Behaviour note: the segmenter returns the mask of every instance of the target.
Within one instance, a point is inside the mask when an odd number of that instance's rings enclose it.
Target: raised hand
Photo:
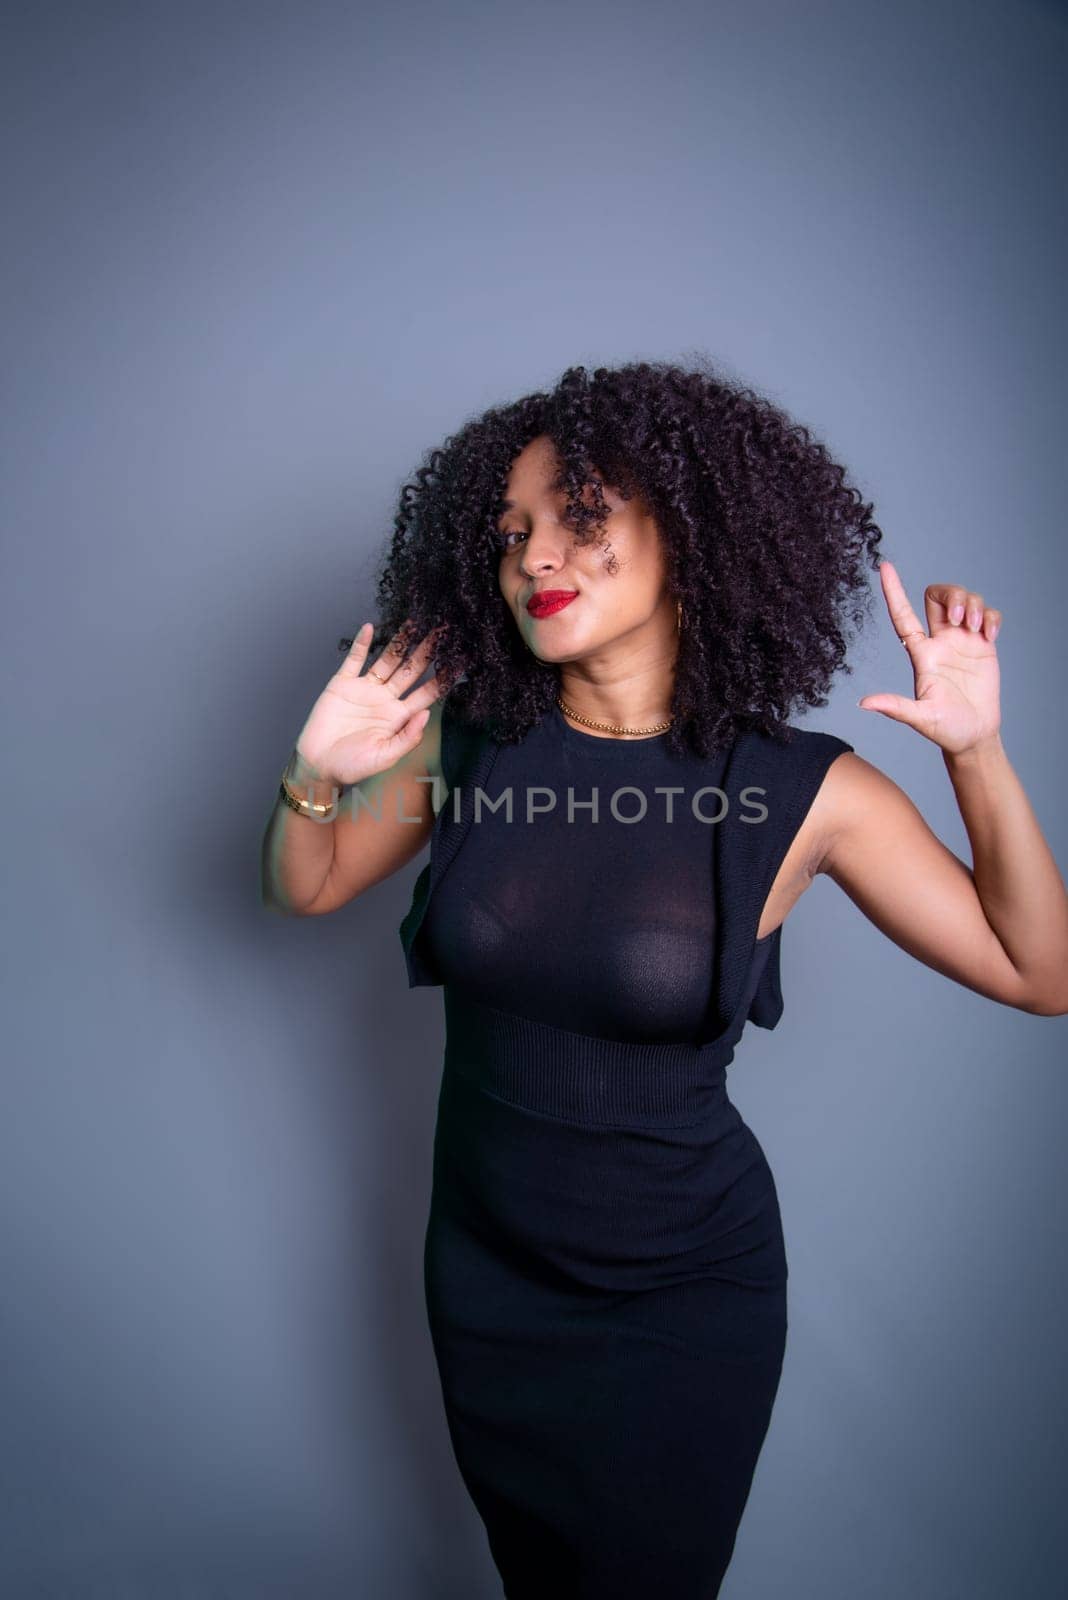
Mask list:
[[[984,605],[983,596],[963,585],[943,583],[928,585],[924,597],[929,632],[925,630],[913,609],[896,570],[888,560],[882,560],[879,571],[890,618],[913,666],[915,698],[889,693],[867,695],[857,702],[861,709],[877,711],[916,730],[946,751],[955,754],[969,749],[996,735],[1000,727],[1000,674],[995,642],[1002,620],[1002,612]]]
[[[441,629],[432,630],[418,643],[402,666],[401,633],[395,634],[367,672],[363,672],[373,631],[367,622],[357,632],[349,652],[316,701],[297,740],[296,753],[304,769],[339,787],[359,783],[369,776],[387,770],[418,744],[430,715],[430,706],[440,697],[440,685],[434,676],[402,699],[428,665]]]

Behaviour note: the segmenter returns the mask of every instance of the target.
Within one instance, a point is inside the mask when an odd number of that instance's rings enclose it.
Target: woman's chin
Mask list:
[[[558,647],[554,649],[543,648],[535,649],[530,645],[531,652],[540,663],[549,666],[555,666],[571,663],[581,659],[586,652],[572,645],[568,648]]]
[[[577,652],[575,640],[561,640],[550,642],[544,638],[537,640],[524,636],[524,642],[528,650],[541,662],[547,664],[554,664],[573,659]]]

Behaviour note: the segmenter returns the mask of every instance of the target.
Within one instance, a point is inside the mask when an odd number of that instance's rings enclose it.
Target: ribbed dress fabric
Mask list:
[[[671,757],[664,738],[608,739],[573,728],[555,707],[518,745],[495,741],[444,702],[441,759],[447,792],[401,933],[410,985],[442,984],[446,1027],[424,1256],[426,1306],[452,1448],[509,1600],[715,1600],[731,1556],[779,1386],[787,1331],[787,1262],[775,1184],[762,1148],[727,1095],[726,1072],[747,1021],[772,1029],[782,1013],[778,929],[758,942],[755,931],[772,882],[832,760],[854,747],[830,734],[793,728],[787,745],[751,731],[708,760]]]

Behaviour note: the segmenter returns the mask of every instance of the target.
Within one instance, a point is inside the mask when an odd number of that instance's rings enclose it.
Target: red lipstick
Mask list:
[[[539,619],[549,616],[562,609],[577,597],[577,591],[559,590],[546,590],[533,595],[527,604],[527,610],[534,617]]]

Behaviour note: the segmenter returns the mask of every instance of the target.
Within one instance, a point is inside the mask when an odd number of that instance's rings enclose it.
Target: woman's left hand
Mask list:
[[[997,735],[1000,727],[999,666],[994,642],[1002,621],[1001,611],[985,606],[981,595],[960,584],[934,584],[927,586],[924,597],[929,633],[924,630],[911,605],[896,570],[888,560],[882,560],[879,569],[885,598],[893,625],[911,660],[915,684],[915,699],[888,693],[865,695],[858,703],[862,709],[880,712],[915,729],[947,752],[957,755]]]

